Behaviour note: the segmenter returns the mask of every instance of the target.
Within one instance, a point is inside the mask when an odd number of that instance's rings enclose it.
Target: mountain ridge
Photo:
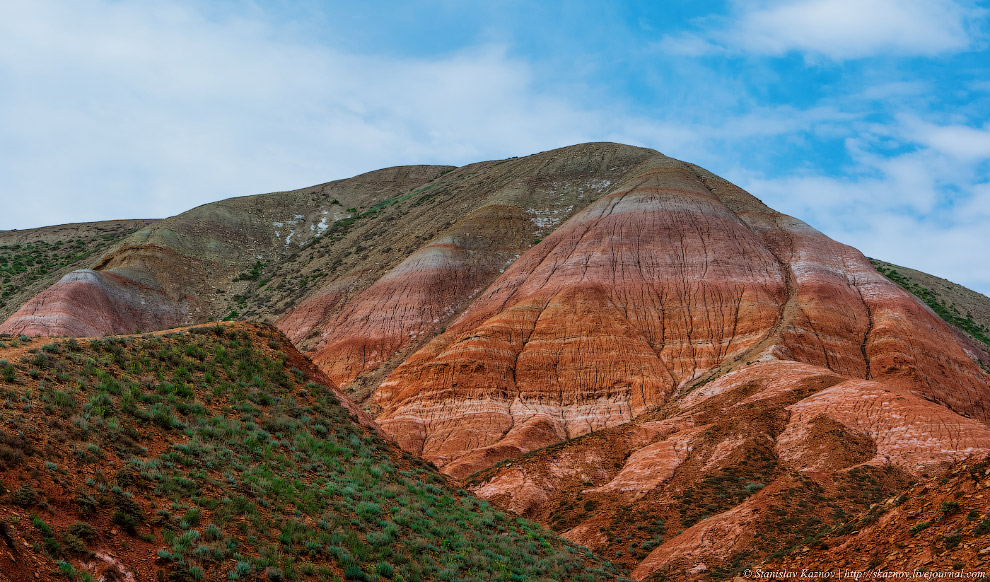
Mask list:
[[[969,455],[990,453],[989,354],[924,303],[923,279],[904,284],[884,265],[885,276],[859,251],[829,238],[707,170],[641,147],[595,143],[455,168],[441,165],[396,167],[293,192],[208,204],[134,234],[89,270],[72,273],[36,297],[0,327],[0,332],[136,330],[230,317],[272,322],[403,449],[432,462],[493,503],[539,520],[565,537],[599,551],[643,579],[669,575],[719,578],[817,535],[927,473],[936,473]],[[798,500],[809,517],[793,533],[773,537],[795,519]]]

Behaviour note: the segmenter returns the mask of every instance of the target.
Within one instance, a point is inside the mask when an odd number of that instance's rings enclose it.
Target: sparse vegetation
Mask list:
[[[42,460],[23,452],[15,462],[41,468],[32,487],[16,473],[1,474],[12,493],[6,501],[25,507],[73,507],[80,519],[59,533],[39,516],[34,529],[53,568],[91,550],[89,545],[116,526],[136,542],[154,542],[159,566],[177,579],[250,579],[261,574],[271,580],[341,579],[360,580],[597,580],[615,578],[615,569],[531,522],[496,511],[485,502],[449,488],[446,479],[426,463],[398,451],[372,430],[356,424],[330,389],[310,381],[306,362],[276,351],[283,345],[270,328],[204,326],[159,336],[102,338],[38,351],[49,358],[38,377],[6,395],[36,400],[37,409],[3,417],[23,431],[35,431],[34,446],[51,452]],[[79,471],[100,454],[95,477]],[[57,463],[58,471],[44,470],[44,462]],[[30,362],[12,365],[20,373]]]

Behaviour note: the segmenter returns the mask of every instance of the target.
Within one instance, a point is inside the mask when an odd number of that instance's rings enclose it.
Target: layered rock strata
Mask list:
[[[833,241],[803,223],[769,209],[746,192],[691,166],[658,155],[518,259],[441,335],[403,362],[380,386],[373,399],[383,409],[377,419],[406,449],[431,459],[451,474],[462,477],[528,451],[626,422],[733,368],[759,360],[791,360],[816,365],[848,378],[877,379],[945,405],[960,414],[985,421],[986,375],[941,319],[877,273],[859,251]]]

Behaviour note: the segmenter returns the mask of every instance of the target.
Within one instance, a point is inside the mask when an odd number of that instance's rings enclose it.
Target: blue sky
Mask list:
[[[530,153],[586,141],[615,141],[645,146],[709,168],[772,205],[873,256],[932,272],[990,295],[990,56],[990,3],[964,0],[846,0],[610,2],[313,2],[255,1],[172,2],[0,0],[0,229],[113,218],[166,216],[227,196],[291,189],[392,165],[416,163],[461,164]]]

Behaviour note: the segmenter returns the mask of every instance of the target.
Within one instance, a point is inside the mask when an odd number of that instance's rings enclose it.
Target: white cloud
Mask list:
[[[902,262],[990,292],[990,278],[979,250],[986,246],[990,128],[967,124],[959,110],[938,118],[921,109],[896,117],[902,98],[927,95],[930,82],[881,77],[873,88],[847,87],[848,94],[823,96],[818,105],[799,107],[762,100],[764,85],[788,82],[768,67],[758,79],[734,77],[700,61],[684,60],[664,88],[673,98],[635,115],[629,96],[603,89],[580,96],[540,80],[536,63],[512,56],[507,46],[487,45],[429,57],[385,57],[350,53],[299,39],[257,13],[242,17],[209,17],[186,5],[87,0],[68,3],[39,0],[0,6],[0,228],[127,217],[166,216],[227,196],[301,187],[391,165],[411,163],[463,163],[529,153],[585,141],[604,139],[652,147],[725,175],[780,210],[806,220],[832,236],[882,258]],[[908,51],[883,30],[874,31],[882,42],[839,35],[841,14],[825,10],[836,2],[740,3],[722,35],[710,28],[681,46],[683,52],[800,50],[832,58],[872,51]],[[863,2],[857,14],[891,10],[918,25],[910,54],[928,54],[971,43],[966,28],[972,9],[936,0],[930,4]],[[851,165],[826,172],[814,154],[844,140]],[[801,7],[822,6],[822,30],[816,35],[795,33],[808,24]],[[790,174],[767,174],[730,168],[780,168],[784,158]],[[937,31],[962,31],[953,45]],[[848,26],[861,36],[871,23]],[[769,22],[789,30],[773,34]],[[744,40],[744,32],[764,32]]]
[[[210,20],[194,10],[181,7],[93,0],[70,3],[46,2],[7,3],[0,6],[0,175],[4,176],[0,191],[8,209],[0,217],[0,229],[105,218],[109,207],[114,217],[167,216],[214,198],[299,187],[400,163],[466,163],[489,157],[523,154],[589,140],[595,126],[586,113],[562,99],[536,91],[529,65],[508,56],[499,46],[480,47],[436,58],[387,58],[348,54],[322,46],[296,42],[259,20]]]
[[[905,118],[905,131],[913,135],[918,142],[926,146],[949,156],[965,160],[974,160],[990,158],[990,129],[982,129],[959,125],[941,126],[929,123],[913,118]]]
[[[872,126],[875,135],[864,135],[846,142],[855,164],[843,177],[828,176],[816,171],[797,173],[788,176],[768,177],[745,171],[732,172],[729,177],[774,208],[802,219],[835,239],[858,248],[868,255],[934,274],[990,295],[990,263],[982,259],[990,237],[986,229],[990,220],[990,187],[986,171],[990,166],[990,150],[983,149],[986,131],[964,126],[931,124],[914,119],[901,118],[890,126]],[[887,157],[874,152],[871,146],[892,136],[908,151]],[[953,141],[954,136],[962,136],[962,142]]]
[[[966,50],[974,44],[975,28],[986,17],[986,10],[949,0],[790,0],[776,1],[740,0],[734,3],[733,15],[727,18],[708,19],[701,34],[683,33],[662,38],[660,46],[671,52],[688,55],[710,54],[728,51],[777,56],[796,51],[812,57],[839,60],[886,54],[917,56],[929,56]]]

